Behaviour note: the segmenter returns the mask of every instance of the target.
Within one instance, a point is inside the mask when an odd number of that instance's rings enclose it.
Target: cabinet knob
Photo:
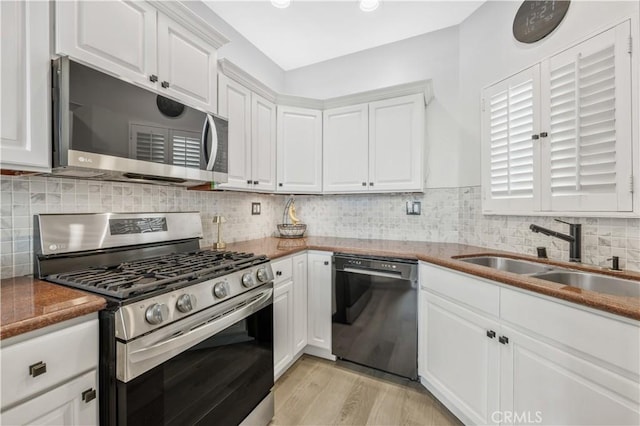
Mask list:
[[[374,186],[374,182],[369,182],[369,186]]]
[[[47,370],[46,363],[40,361],[35,364],[29,366],[29,372],[30,376],[34,377],[34,378],[47,372]]]
[[[539,135],[535,134],[531,136],[532,140],[537,140],[539,139]]]
[[[325,266],[330,264],[329,263],[328,261],[324,261],[324,264]]]
[[[367,183],[366,182],[362,182],[362,186],[367,186]]]
[[[251,180],[247,180],[246,183],[250,185],[251,183],[252,185],[252,181]]]
[[[505,336],[501,336],[499,337],[499,341],[501,344],[505,344],[505,345],[509,343],[509,338]]]
[[[276,276],[281,276],[282,275],[282,271],[278,271],[280,270],[276,271]]]
[[[540,138],[541,137],[545,138],[548,137],[548,132],[541,132],[540,134]]]
[[[164,88],[168,88],[170,87],[170,83],[167,81],[162,81],[161,86]]]
[[[278,186],[281,187],[283,186],[283,183],[279,183]]]
[[[88,403],[96,398],[96,390],[92,388],[87,390],[86,390],[81,394],[82,396],[82,400],[86,403]]]
[[[488,337],[492,339],[495,338],[496,334],[495,331],[491,330],[487,330],[486,334],[487,336]]]
[[[158,76],[153,74],[149,76],[149,80],[154,83],[158,81]]]
[[[259,183],[259,181],[255,180],[253,182],[254,185],[258,185]]]

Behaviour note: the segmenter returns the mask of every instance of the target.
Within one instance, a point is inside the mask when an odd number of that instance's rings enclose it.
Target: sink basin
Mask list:
[[[640,297],[640,282],[602,275],[583,272],[565,271],[550,271],[552,272],[541,273],[532,275],[533,277],[586,290],[613,295],[631,297]]]
[[[479,256],[477,257],[461,258],[456,260],[458,260],[469,263],[488,267],[504,271],[520,274],[533,274],[551,271],[553,268],[547,265],[538,263],[497,256]]]

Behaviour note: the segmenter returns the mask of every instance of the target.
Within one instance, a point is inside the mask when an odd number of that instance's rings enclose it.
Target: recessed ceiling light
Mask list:
[[[277,8],[282,8],[282,9],[286,8],[290,6],[291,0],[271,0],[272,5]]]
[[[377,9],[379,5],[379,0],[360,0],[359,5],[360,9],[365,12],[369,12],[373,11]]]

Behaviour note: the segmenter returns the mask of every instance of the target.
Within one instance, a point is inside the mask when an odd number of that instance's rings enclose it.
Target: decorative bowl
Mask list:
[[[308,225],[300,223],[298,224],[278,224],[277,227],[281,238],[302,238],[306,230],[307,226]]]

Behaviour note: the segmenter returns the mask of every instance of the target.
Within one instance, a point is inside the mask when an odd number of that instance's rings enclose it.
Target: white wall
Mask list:
[[[329,98],[426,79],[432,79],[435,98],[427,109],[427,186],[431,188],[459,186],[458,178],[459,136],[457,117],[458,105],[458,31],[456,26],[446,29],[359,52],[286,72],[285,79],[285,90],[286,94],[322,99]]]
[[[225,21],[223,20],[201,1],[186,1],[185,5],[194,12],[228,38],[230,42],[223,46],[218,51],[218,59],[224,58],[229,60],[273,90],[281,93],[284,89],[284,83],[285,73],[279,66],[258,49]]]
[[[459,179],[461,186],[480,184],[480,97],[481,89],[539,61],[586,37],[632,16],[636,18],[636,35],[640,8],[640,1],[572,1],[565,18],[557,29],[543,40],[532,45],[519,43],[512,37],[512,22],[521,1],[488,1],[459,26],[459,52],[460,130],[460,174]]]

